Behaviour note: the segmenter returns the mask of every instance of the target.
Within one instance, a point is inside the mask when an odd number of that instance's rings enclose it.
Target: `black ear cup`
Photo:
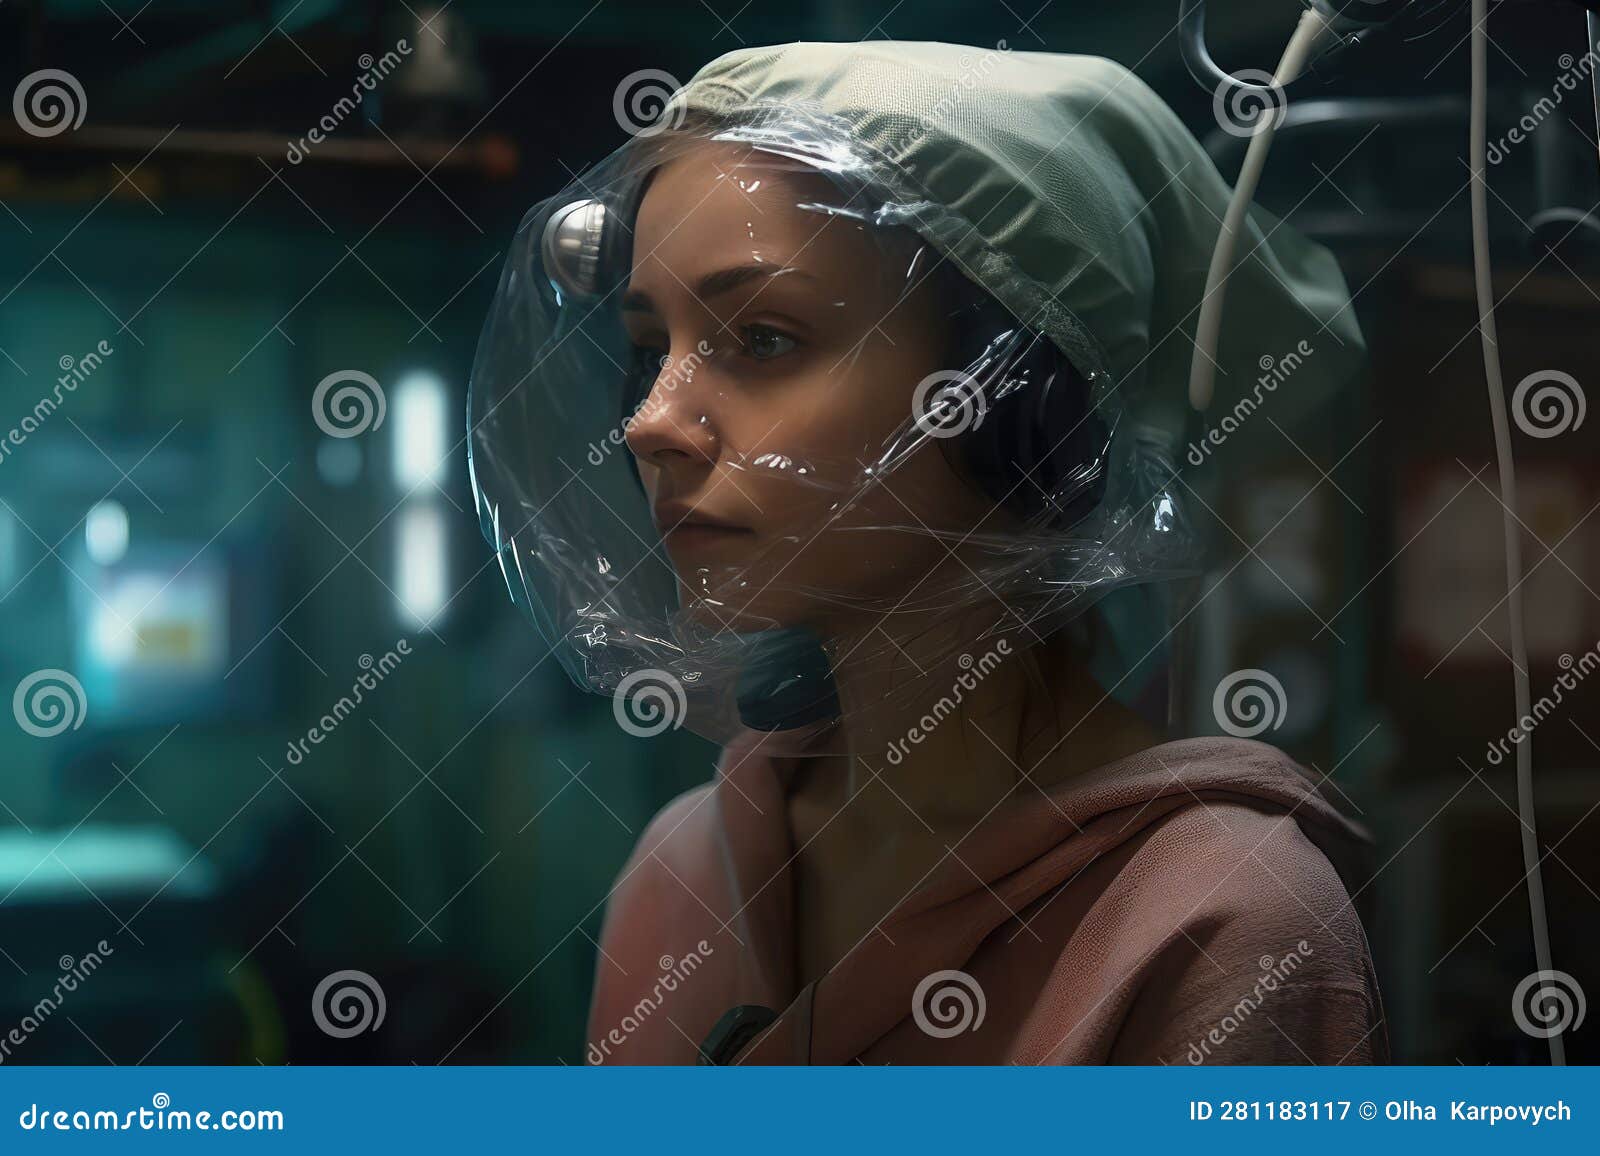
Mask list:
[[[946,453],[986,494],[1033,525],[1064,532],[1072,528],[1100,504],[1105,490],[1107,426],[1091,408],[1089,384],[1065,355],[1046,336],[1020,327],[996,304],[981,307],[970,324],[971,339],[957,342],[955,363],[972,372],[967,388],[978,394],[967,429],[946,441]]]
[[[770,731],[789,729],[837,717],[839,705],[830,662],[819,638],[804,626],[772,630],[747,637],[750,657],[741,670],[735,695],[742,724],[755,730]]]

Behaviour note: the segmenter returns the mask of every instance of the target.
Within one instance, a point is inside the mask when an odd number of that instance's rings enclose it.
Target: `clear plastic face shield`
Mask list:
[[[722,744],[753,728],[773,754],[809,752],[851,712],[916,700],[989,661],[1044,646],[1116,588],[1195,572],[1196,543],[1169,484],[1174,469],[1162,449],[1123,419],[1092,368],[1075,365],[1047,335],[1012,315],[926,236],[923,201],[900,188],[827,118],[779,108],[640,136],[529,212],[513,241],[474,364],[469,405],[471,471],[479,515],[512,595],[578,686],[615,697],[619,722],[640,735],[681,725]]]

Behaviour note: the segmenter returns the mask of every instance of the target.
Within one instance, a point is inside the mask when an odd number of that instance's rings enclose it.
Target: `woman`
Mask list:
[[[473,477],[486,530],[522,603],[580,684],[689,726],[724,746],[714,781],[675,800],[648,827],[609,896],[588,1031],[591,1063],[1386,1062],[1381,1002],[1359,919],[1337,868],[1362,837],[1275,748],[1237,739],[1169,741],[1130,705],[1177,624],[1137,601],[1198,565],[1173,453],[1192,319],[1227,190],[1190,134],[1132,74],[1101,60],[947,46],[809,44],[731,53],[683,87],[659,122],[524,222],[473,372]],[[1349,374],[1362,348],[1331,257],[1260,213],[1234,277],[1219,367],[1238,390],[1285,335],[1315,335],[1325,353],[1300,369],[1280,413],[1303,407]]]

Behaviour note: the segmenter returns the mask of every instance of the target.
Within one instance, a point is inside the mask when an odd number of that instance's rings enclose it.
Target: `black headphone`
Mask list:
[[[956,303],[947,320],[954,332],[948,360],[960,368],[952,385],[964,430],[941,443],[953,467],[968,476],[985,494],[1023,518],[1030,526],[1066,533],[1099,505],[1105,493],[1108,428],[1092,407],[1089,383],[1067,356],[1043,333],[1021,324],[1004,306],[947,262],[936,268],[944,300]]]
[[[1089,383],[1049,337],[1018,322],[1004,306],[945,261],[932,271],[951,309],[948,319],[953,335],[948,358],[957,369],[939,376],[946,381],[933,395],[934,421],[921,426],[937,437],[951,464],[993,499],[1035,526],[1065,533],[1097,507],[1104,496],[1108,429],[1092,407]],[[600,301],[627,279],[631,264],[631,222],[646,183],[640,181],[624,201],[612,203],[586,197],[557,207],[547,218],[540,234],[539,257],[546,277],[561,299]],[[937,417],[953,410],[960,410],[961,430],[942,438]],[[630,418],[643,398],[629,389],[622,398],[622,419]]]

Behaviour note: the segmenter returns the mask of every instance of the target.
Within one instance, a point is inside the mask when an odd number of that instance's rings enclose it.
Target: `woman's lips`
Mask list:
[[[656,523],[666,543],[674,549],[702,550],[717,547],[737,539],[754,537],[754,530],[737,525],[705,511],[698,510],[687,502],[668,500],[657,504],[653,511]]]
[[[755,533],[747,528],[718,525],[703,522],[685,521],[667,529],[664,534],[664,540],[671,548],[697,551],[716,548],[738,540],[753,538]]]

